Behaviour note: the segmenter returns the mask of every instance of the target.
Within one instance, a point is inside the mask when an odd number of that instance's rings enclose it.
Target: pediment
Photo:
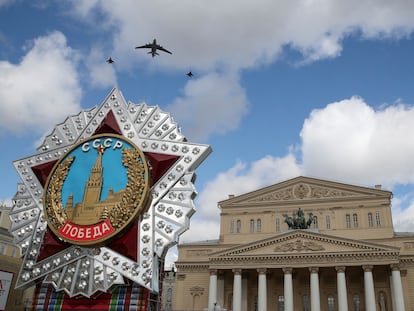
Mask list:
[[[210,254],[210,258],[236,257],[270,256],[287,255],[302,255],[341,254],[348,253],[352,254],[357,253],[399,253],[399,248],[390,246],[356,240],[341,238],[318,233],[308,230],[292,230],[273,237],[251,243],[241,245]]]
[[[349,199],[374,198],[390,198],[391,192],[382,190],[375,188],[369,188],[318,179],[300,176],[296,178],[279,183],[248,193],[225,200],[219,203],[221,207],[252,203],[263,203],[295,201],[334,199]]]

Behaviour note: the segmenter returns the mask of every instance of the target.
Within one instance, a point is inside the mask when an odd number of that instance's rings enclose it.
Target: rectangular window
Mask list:
[[[0,254],[5,255],[6,250],[6,246],[3,244],[1,244],[0,247]]]
[[[12,257],[16,257],[17,247],[13,247],[12,249],[11,256]]]
[[[330,215],[327,215],[326,218],[326,229],[330,229],[331,228],[330,219]]]
[[[313,227],[314,229],[318,229],[318,217],[317,216],[313,216]]]
[[[333,295],[329,294],[327,298],[328,310],[329,311],[335,311],[335,300]]]
[[[351,228],[351,226],[350,215],[348,214],[346,214],[346,228]]]
[[[254,221],[252,218],[250,221],[250,233],[254,233]]]
[[[369,227],[373,227],[373,218],[372,213],[368,213],[368,221]]]
[[[354,228],[357,228],[358,226],[358,218],[357,214],[353,214],[353,218]]]
[[[230,223],[230,233],[234,233],[234,220],[231,220]]]
[[[237,220],[236,227],[237,225],[236,232],[239,233],[241,232],[241,220]]]
[[[276,232],[280,232],[280,220],[281,219],[277,218],[275,220],[275,228]]]
[[[262,228],[261,219],[257,219],[257,232],[261,232]]]
[[[376,225],[379,226],[381,225],[380,213],[377,211],[376,214]]]
[[[279,297],[278,295],[278,309],[276,310],[280,311],[284,311],[285,307],[284,309],[284,296],[280,295]]]

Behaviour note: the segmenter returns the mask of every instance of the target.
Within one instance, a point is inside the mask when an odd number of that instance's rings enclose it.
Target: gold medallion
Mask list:
[[[55,164],[48,178],[45,188],[43,202],[44,209],[48,224],[52,231],[60,238],[69,243],[80,245],[101,245],[122,231],[135,220],[137,216],[146,210],[149,185],[149,170],[143,152],[129,140],[122,136],[113,134],[104,134],[89,137],[73,147]]]

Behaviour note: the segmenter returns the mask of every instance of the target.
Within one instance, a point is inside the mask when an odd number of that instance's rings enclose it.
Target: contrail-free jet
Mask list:
[[[155,56],[160,54],[157,53],[157,49],[158,50],[171,54],[173,53],[169,51],[161,46],[162,45],[157,44],[156,39],[154,39],[152,43],[150,43],[140,46],[135,47],[135,49],[145,48],[152,49],[147,53],[152,55],[152,57],[156,57]]]

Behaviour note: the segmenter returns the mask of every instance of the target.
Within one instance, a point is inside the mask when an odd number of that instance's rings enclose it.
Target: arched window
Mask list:
[[[358,311],[362,310],[360,308],[360,299],[359,294],[354,294],[353,297],[353,311]]]
[[[346,228],[351,228],[350,215],[348,214],[346,214]]]
[[[237,225],[236,232],[239,233],[241,232],[241,220],[237,220],[237,224],[236,227]]]
[[[250,221],[250,233],[254,233],[254,221],[252,218]]]
[[[261,219],[257,219],[257,232],[261,232],[262,228],[262,226]]]
[[[335,311],[335,299],[333,295],[331,294],[329,294],[327,298],[328,310],[329,311]]]
[[[357,214],[353,214],[353,220],[354,228],[358,228],[358,218]]]
[[[371,212],[369,213],[368,214],[368,223],[369,227],[373,227],[373,216]]]

